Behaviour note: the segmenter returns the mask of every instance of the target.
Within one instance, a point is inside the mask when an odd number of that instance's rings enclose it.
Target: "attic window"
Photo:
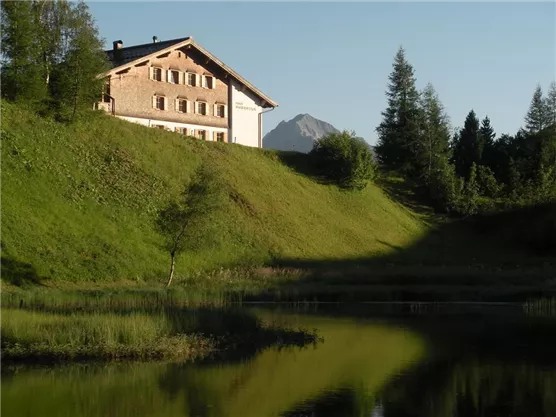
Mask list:
[[[170,70],[168,73],[169,77],[168,82],[175,84],[179,84],[180,74],[180,72],[176,70]]]
[[[210,89],[214,89],[215,83],[215,78],[212,76],[203,76],[203,87],[206,88]]]
[[[152,79],[156,81],[162,81],[162,68],[158,67],[151,67],[151,79]]]
[[[197,74],[193,73],[187,73],[187,84],[190,86],[195,86],[197,85],[196,81],[197,77]]]

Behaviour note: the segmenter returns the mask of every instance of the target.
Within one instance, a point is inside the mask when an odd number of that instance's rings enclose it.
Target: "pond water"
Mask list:
[[[501,417],[556,417],[556,318],[525,317],[520,308],[442,308],[418,313],[390,306],[359,305],[355,306],[325,305],[303,311],[261,306],[249,309],[265,321],[317,330],[324,342],[302,348],[269,349],[241,359],[209,361],[190,364],[151,362],[94,363],[50,366],[2,366],[1,409],[3,417],[45,416],[195,417],[333,416],[338,417],[370,416],[375,417]]]

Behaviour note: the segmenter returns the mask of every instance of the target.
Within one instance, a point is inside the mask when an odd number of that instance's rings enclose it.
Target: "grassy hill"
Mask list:
[[[208,143],[168,132],[142,127],[101,114],[91,113],[75,124],[67,126],[39,117],[19,106],[2,101],[2,204],[1,231],[3,280],[24,276],[31,280],[37,277],[61,281],[103,281],[165,279],[169,256],[160,248],[161,240],[152,226],[156,211],[171,199],[177,198],[198,164],[213,163],[225,179],[230,197],[221,219],[217,248],[199,248],[180,257],[177,264],[177,279],[202,271],[248,265],[263,265],[280,258],[302,260],[337,260],[388,255],[398,248],[409,246],[425,234],[428,228],[419,216],[391,199],[378,186],[370,186],[362,192],[347,192],[330,185],[322,185],[282,163],[278,153],[228,144]]]

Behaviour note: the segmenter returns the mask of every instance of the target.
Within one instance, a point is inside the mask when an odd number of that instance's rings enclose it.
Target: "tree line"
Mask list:
[[[82,109],[91,108],[102,90],[103,80],[97,76],[109,67],[103,48],[103,42],[88,7],[83,1],[71,2],[64,0],[35,0],[31,1],[1,1],[2,49],[2,96],[10,100],[28,104],[42,113],[50,114],[64,121],[74,120]]]
[[[406,58],[404,49],[400,48],[395,57],[386,93],[388,104],[382,115],[382,121],[377,128],[378,140],[375,150],[378,161],[384,169],[394,171],[416,180],[418,186],[438,210],[463,215],[469,215],[502,207],[529,205],[556,200],[556,82],[551,83],[545,97],[539,84],[536,88],[522,127],[513,135],[505,134],[497,136],[487,115],[481,121],[473,109],[469,111],[462,128],[452,133],[450,120],[433,86],[429,84],[420,92],[416,87],[416,80],[413,68]]]

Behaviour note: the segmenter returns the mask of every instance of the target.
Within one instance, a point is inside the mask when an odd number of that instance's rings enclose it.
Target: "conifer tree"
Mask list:
[[[383,120],[376,129],[379,135],[376,151],[380,162],[389,169],[397,169],[405,173],[415,172],[416,166],[416,156],[418,152],[419,144],[420,121],[419,94],[415,86],[415,80],[413,68],[406,59],[404,50],[401,46],[394,59],[393,70],[389,77],[387,93],[388,107],[382,112]]]
[[[550,84],[546,99],[546,104],[545,104],[547,111],[547,120],[554,130],[556,130],[556,81],[554,81]]]
[[[471,167],[474,163],[479,164],[481,160],[484,147],[483,139],[480,134],[479,120],[472,109],[468,114],[465,121],[464,126],[456,137],[454,143],[454,155],[453,157],[457,174],[468,179]]]
[[[37,33],[37,27],[33,18],[32,3],[27,1],[4,1],[0,2],[1,10],[2,42],[1,48],[2,56],[2,95],[12,100],[39,101],[45,97],[47,90],[41,78],[41,70],[39,62],[40,49],[36,41]]]
[[[421,94],[420,104],[422,113],[422,130],[419,136],[419,147],[417,157],[417,161],[421,176],[427,184],[431,177],[433,168],[438,165],[440,160],[447,159],[449,154],[449,147],[450,133],[449,120],[433,86],[429,83],[425,88]]]
[[[483,148],[481,157],[479,162],[483,165],[485,165],[491,168],[493,167],[495,156],[494,157],[495,149],[495,140],[496,134],[491,124],[488,116],[485,116],[481,123],[481,126],[479,132],[481,137],[480,140]]]
[[[543,99],[541,86],[538,85],[535,91],[530,105],[529,110],[525,118],[525,124],[526,130],[530,133],[536,133],[540,131],[546,127],[549,123],[549,115],[545,100]]]

